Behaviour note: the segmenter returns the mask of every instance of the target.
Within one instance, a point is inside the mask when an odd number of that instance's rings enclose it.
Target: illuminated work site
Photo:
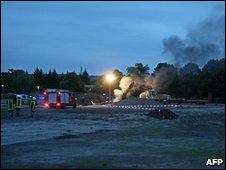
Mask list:
[[[195,2],[68,2],[10,2],[2,1],[1,6],[2,31],[1,74],[1,168],[6,169],[16,168],[27,169],[33,168],[50,169],[112,169],[116,168],[125,169],[196,169],[223,169],[225,165],[225,34],[225,4],[219,1]]]

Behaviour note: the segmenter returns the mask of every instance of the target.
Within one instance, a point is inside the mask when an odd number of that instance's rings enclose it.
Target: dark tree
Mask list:
[[[154,75],[160,72],[161,70],[166,69],[172,72],[176,72],[176,69],[173,64],[163,63],[159,63],[154,70],[153,74],[154,72]]]
[[[34,79],[32,75],[26,74],[26,72],[22,70],[15,70],[13,71],[9,73],[8,72],[10,79],[10,87],[9,92],[18,93],[29,93],[33,91],[35,91],[35,86]]]
[[[129,67],[125,70],[127,70],[127,75],[130,76],[136,76],[140,77],[144,76],[149,75],[149,67],[150,66],[146,65],[144,67],[142,63],[136,63],[135,66]]]
[[[179,76],[178,72],[180,71],[178,69],[174,67],[174,65],[166,63],[159,63],[154,70],[153,74],[152,74],[155,78],[156,90],[157,90],[161,93],[169,93],[169,91],[176,91],[173,89],[169,89],[169,87],[170,87],[177,88],[173,86],[171,84],[173,81],[175,84],[176,80],[175,79]]]
[[[52,82],[51,78],[52,80],[52,72],[53,71],[49,70],[48,75],[46,72],[45,78],[46,86],[45,84],[46,88],[54,88]]]
[[[35,84],[37,85],[35,86],[40,86],[40,90],[42,90],[44,86],[44,74],[42,70],[43,69],[40,69],[37,67],[34,72],[33,75]]]
[[[219,60],[209,60],[206,65],[202,68],[202,71],[199,78],[200,84],[200,91],[202,92],[202,96],[208,97],[207,96],[208,93],[212,93],[213,97],[217,97],[224,98],[225,94],[225,59],[221,59]]]
[[[88,73],[86,69],[85,69],[82,74],[79,75],[81,80],[86,84],[90,84],[90,78]]]
[[[164,87],[165,90],[159,91],[178,97],[190,98],[194,97],[199,98],[208,98],[208,93],[212,93],[213,98],[219,98],[224,99],[225,91],[225,59],[221,59],[219,60],[209,60],[206,65],[205,64],[201,71],[197,64],[191,63],[186,64],[183,68],[179,69],[174,68],[172,65],[165,63],[159,63],[155,69],[153,74],[156,79],[158,88]]]
[[[74,72],[66,72],[68,73],[64,75],[60,83],[60,88],[71,90],[77,93],[81,93],[84,92],[84,84],[81,80],[79,76]]]
[[[46,88],[59,88],[59,77],[55,69],[53,71],[49,70],[48,74],[46,74],[45,78],[46,84],[46,86],[45,84]]]
[[[53,83],[55,88],[59,88],[59,77],[55,69],[54,69],[52,73],[52,83]]]
[[[182,71],[182,74],[184,75],[193,74],[191,75],[196,75],[200,74],[201,70],[197,64],[193,63],[189,63],[185,65],[184,66],[181,71]]]

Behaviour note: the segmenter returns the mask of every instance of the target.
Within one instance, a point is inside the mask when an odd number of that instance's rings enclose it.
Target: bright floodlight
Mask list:
[[[109,83],[113,82],[115,79],[114,75],[112,74],[107,74],[106,77],[106,81]]]

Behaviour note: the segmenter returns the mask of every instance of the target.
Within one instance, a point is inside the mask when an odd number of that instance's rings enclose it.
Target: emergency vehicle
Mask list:
[[[76,103],[77,99],[76,98],[75,93],[68,90],[60,89],[45,89],[43,95],[44,93],[44,106],[47,108],[65,108],[67,106],[73,106],[74,108],[76,107]]]

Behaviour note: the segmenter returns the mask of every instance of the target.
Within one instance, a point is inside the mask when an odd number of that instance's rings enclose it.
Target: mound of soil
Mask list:
[[[154,110],[147,114],[147,116],[148,116],[160,119],[175,119],[179,117],[179,116],[175,114],[175,113],[168,109],[165,109],[161,110]]]

